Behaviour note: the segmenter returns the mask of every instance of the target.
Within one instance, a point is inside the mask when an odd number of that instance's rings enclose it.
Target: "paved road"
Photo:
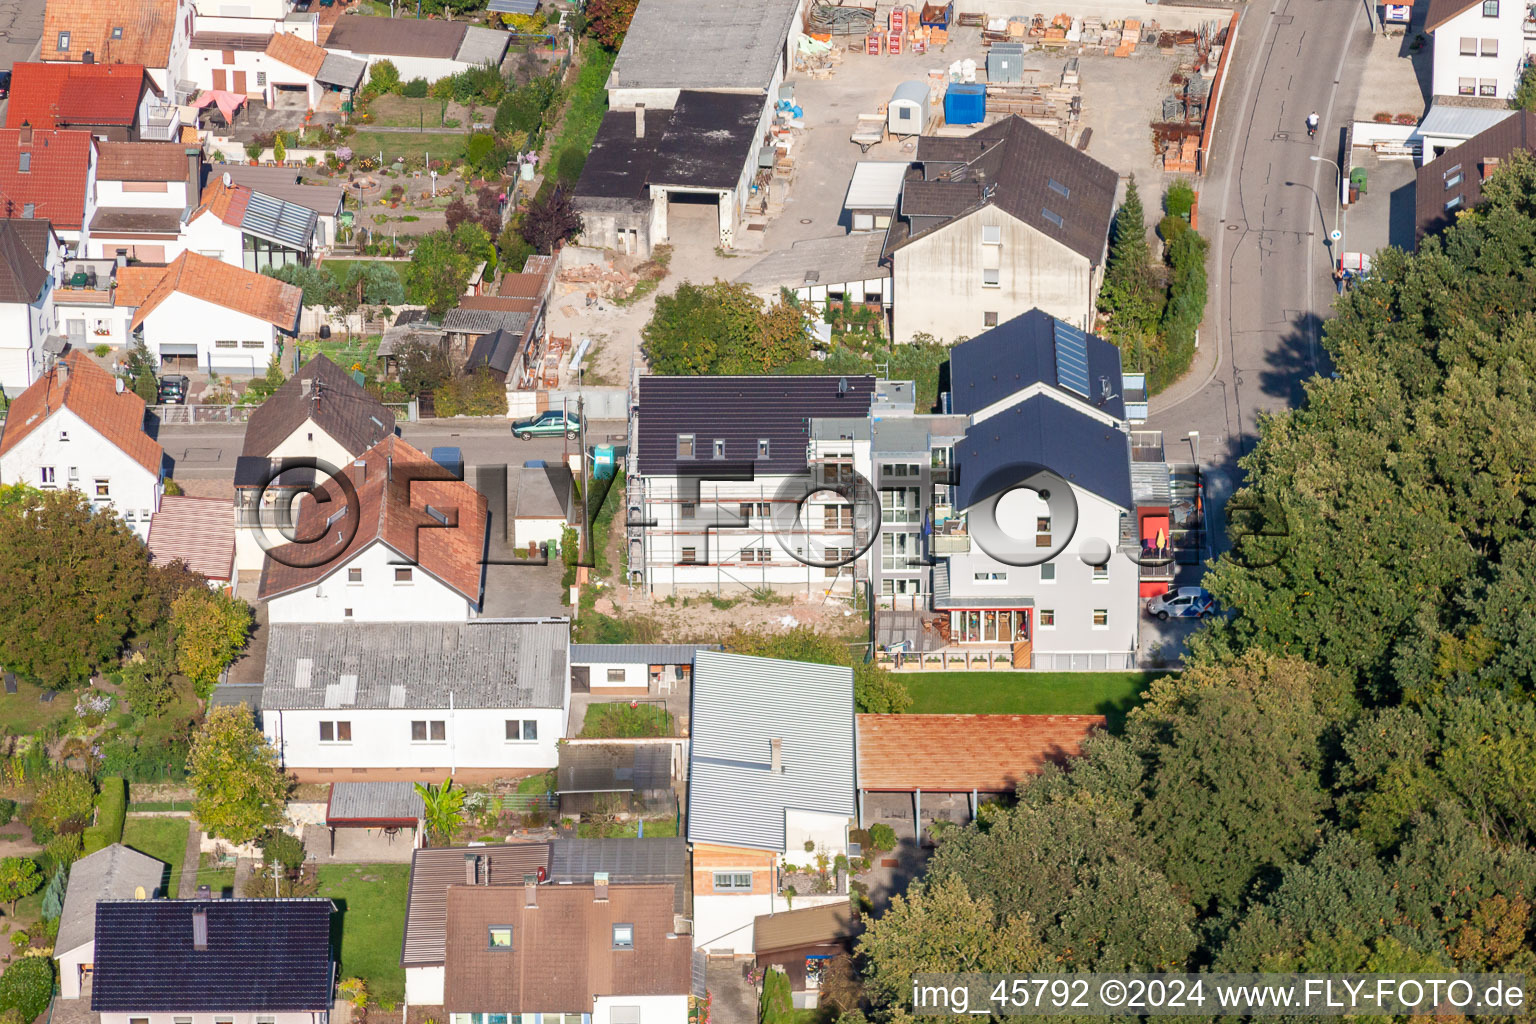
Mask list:
[[[1188,431],[1199,431],[1198,454],[1218,499],[1239,481],[1236,459],[1256,443],[1258,417],[1299,404],[1304,380],[1327,367],[1318,332],[1335,293],[1330,274],[1330,252],[1325,243],[1336,218],[1337,172],[1327,163],[1309,161],[1311,155],[1338,159],[1344,128],[1352,114],[1370,34],[1366,10],[1359,0],[1256,0],[1247,8],[1221,101],[1211,170],[1201,191],[1200,227],[1212,241],[1211,298],[1201,347],[1214,346],[1219,360],[1214,377],[1197,391],[1175,387],[1164,402],[1154,401],[1149,426],[1163,431],[1171,460],[1195,455]],[[1323,120],[1317,140],[1307,138],[1304,118],[1315,109]]]
[[[537,438],[524,441],[512,437],[508,420],[436,420],[400,424],[401,435],[416,447],[429,452],[435,446],[459,447],[468,466],[500,464],[521,465],[524,461],[536,459],[557,460],[568,450],[562,438]],[[211,424],[203,425],[160,425],[157,438],[174,462],[174,477],[183,480],[232,480],[237,459],[243,445],[244,425]],[[588,430],[588,444],[596,443],[624,430],[623,421],[591,421]],[[575,442],[571,442],[570,450],[575,451]]]

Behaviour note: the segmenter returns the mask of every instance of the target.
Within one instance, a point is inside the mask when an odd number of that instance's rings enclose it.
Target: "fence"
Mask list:
[[[548,392],[547,408],[554,409],[566,408],[575,413],[579,399],[584,401],[584,416],[589,421],[597,419],[612,420],[628,419],[628,389],[621,387],[584,387],[579,389],[552,390]]]
[[[878,663],[885,668],[902,672],[942,671],[1032,671],[1077,672],[1131,671],[1139,669],[1136,652],[1031,652],[1029,669],[1019,669],[1014,666],[1012,653],[1004,648],[970,651],[961,649],[903,655],[900,667],[896,667],[894,655],[882,651],[877,657]]]
[[[252,411],[259,407],[258,403],[250,405],[212,405],[204,404],[147,406],[147,411],[156,416],[161,425],[242,424],[248,421]],[[414,423],[418,418],[416,401],[405,403],[384,403],[385,407],[394,412],[398,420]]]

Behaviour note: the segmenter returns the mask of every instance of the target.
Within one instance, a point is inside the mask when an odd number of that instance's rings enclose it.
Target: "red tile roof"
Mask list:
[[[115,275],[117,286],[113,291],[114,306],[126,308],[134,308],[141,305],[165,274],[166,268],[162,266],[132,265],[118,268]]]
[[[1048,762],[1060,762],[1080,754],[1083,742],[1094,729],[1106,726],[1105,716],[1088,715],[859,714],[857,718],[857,781],[864,790],[959,792],[1011,792]]]
[[[139,304],[130,328],[137,329],[148,315],[173,293],[181,293],[264,320],[285,331],[294,331],[302,304],[302,292],[298,287],[188,250],[167,266],[162,277]]]
[[[61,408],[67,407],[114,445],[150,472],[158,475],[163,461],[163,449],[143,429],[145,402],[130,390],[117,391],[117,379],[97,365],[83,352],[76,350],[36,381],[11,404],[0,440],[0,456],[4,455]]]
[[[212,581],[227,582],[232,581],[235,550],[235,523],[234,506],[230,500],[184,496],[163,496],[158,511],[154,514],[148,540],[148,546],[152,562],[157,565],[164,565],[180,559],[192,570]]]
[[[267,55],[312,77],[318,73],[327,55],[327,50],[290,33],[275,33],[264,50]]]
[[[305,500],[300,508],[295,536],[309,540],[280,547],[266,558],[258,595],[262,601],[316,584],[377,540],[476,605],[481,601],[482,560],[488,525],[488,500],[467,483],[449,478],[427,455],[400,438],[391,435],[363,455],[363,482],[355,487],[357,508],[354,516],[347,490],[334,480],[323,485],[329,501]],[[316,547],[333,533],[346,543],[333,543],[334,553],[317,558]],[[447,516],[453,525],[444,526],[428,512],[429,508]],[[347,512],[334,526],[327,523],[333,509]],[[355,468],[345,469],[354,480]]]
[[[56,229],[76,229],[81,228],[89,176],[89,163],[93,139],[89,133],[80,131],[17,129],[0,129],[0,216],[22,216],[27,203],[35,204],[33,216],[50,220]],[[21,167],[23,153],[30,156],[29,170],[23,172]],[[30,133],[30,142],[23,143],[22,137]]]
[[[96,0],[47,0],[40,56],[43,61],[80,63],[88,50],[98,64],[140,64],[155,68],[167,68],[178,15],[178,0],[118,0],[109,4]],[[68,33],[68,50],[59,50],[60,33]]]
[[[22,62],[14,65],[11,92],[7,108],[5,128],[20,128],[25,121],[35,129],[47,129],[70,124],[133,124],[139,100],[146,86],[155,88],[140,64],[90,64]]]

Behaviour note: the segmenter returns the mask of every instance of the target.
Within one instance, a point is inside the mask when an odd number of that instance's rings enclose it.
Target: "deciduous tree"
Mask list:
[[[617,51],[621,45],[638,6],[638,0],[589,0],[585,8],[587,23],[593,37],[605,47]]]
[[[22,898],[36,891],[43,884],[43,879],[34,860],[28,857],[7,857],[0,860],[0,901],[9,902],[14,917],[17,902]]]
[[[221,590],[216,592],[205,587],[185,591],[172,605],[172,616],[176,634],[177,663],[179,670],[191,680],[199,697],[206,699],[217,682],[220,674],[244,648],[252,625],[252,612],[246,602]]]
[[[188,777],[195,794],[193,814],[208,833],[238,844],[248,842],[282,821],[284,801],[291,783],[278,764],[277,755],[254,724],[250,711],[243,705],[213,707],[195,737],[188,760]]]
[[[563,186],[557,186],[545,195],[535,197],[523,214],[521,228],[524,237],[539,253],[552,254],[558,245],[579,234],[582,229],[582,222]]]

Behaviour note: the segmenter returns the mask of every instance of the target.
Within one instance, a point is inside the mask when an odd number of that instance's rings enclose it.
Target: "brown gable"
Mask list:
[[[548,1012],[591,1013],[595,996],[687,995],[690,988],[691,937],[673,933],[673,885],[608,885],[606,899],[599,899],[593,885],[541,885],[534,889],[537,906],[529,908],[524,886],[453,886],[448,892],[444,1012]],[[511,949],[493,949],[488,942],[491,926],[511,926]],[[626,924],[633,926],[633,949],[613,949],[613,925]]]
[[[145,402],[130,390],[117,391],[117,380],[77,349],[36,381],[11,404],[0,439],[0,455],[4,455],[40,426],[54,413],[66,406],[110,442],[151,473],[159,475],[163,460],[163,449],[143,429]]]
[[[327,54],[326,50],[291,33],[278,33],[273,35],[265,50],[267,55],[312,77],[319,72]]]
[[[959,792],[1012,792],[1049,762],[1058,762],[1081,755],[1083,743],[1094,729],[1105,727],[1105,716],[1085,715],[857,714],[858,787],[865,790]]]
[[[294,534],[302,541],[281,547],[267,557],[257,597],[263,601],[316,584],[374,542],[382,542],[408,562],[420,568],[476,605],[480,604],[483,558],[488,526],[488,500],[467,483],[450,478],[448,472],[406,441],[392,435],[363,455],[362,483],[354,484],[357,508],[352,508],[347,489],[334,479],[323,486],[327,501],[304,500]],[[329,543],[336,553],[317,554],[322,543]],[[346,510],[336,522],[326,522],[334,510]],[[346,467],[350,479],[357,480],[357,467]],[[446,526],[432,514],[434,510],[449,519]]]
[[[1421,167],[1417,172],[1415,192],[1416,234],[1419,239],[1452,225],[1459,213],[1476,208],[1482,201],[1482,181],[1516,152],[1536,153],[1536,113],[1523,111],[1515,113]]]
[[[131,324],[135,330],[143,323],[146,316],[174,293],[178,292],[264,320],[285,331],[293,331],[296,327],[302,303],[302,291],[297,287],[189,250],[181,255],[166,268],[163,276],[138,307]]]
[[[98,147],[97,180],[120,181],[171,182],[188,180],[188,160],[185,146],[176,142],[99,142]]]
[[[29,304],[37,300],[49,278],[48,256],[53,230],[48,220],[14,218],[0,218],[0,302]]]
[[[97,64],[131,63],[162,69],[168,66],[178,13],[178,0],[121,0],[104,4],[97,0],[47,0],[39,59],[46,61],[82,61],[84,53],[91,52]],[[60,33],[68,33],[67,50],[59,47]]]
[[[316,355],[253,412],[247,422],[242,455],[266,458],[304,423],[311,420],[354,457],[364,453],[395,431],[396,415],[357,384],[348,372],[323,355]]]

